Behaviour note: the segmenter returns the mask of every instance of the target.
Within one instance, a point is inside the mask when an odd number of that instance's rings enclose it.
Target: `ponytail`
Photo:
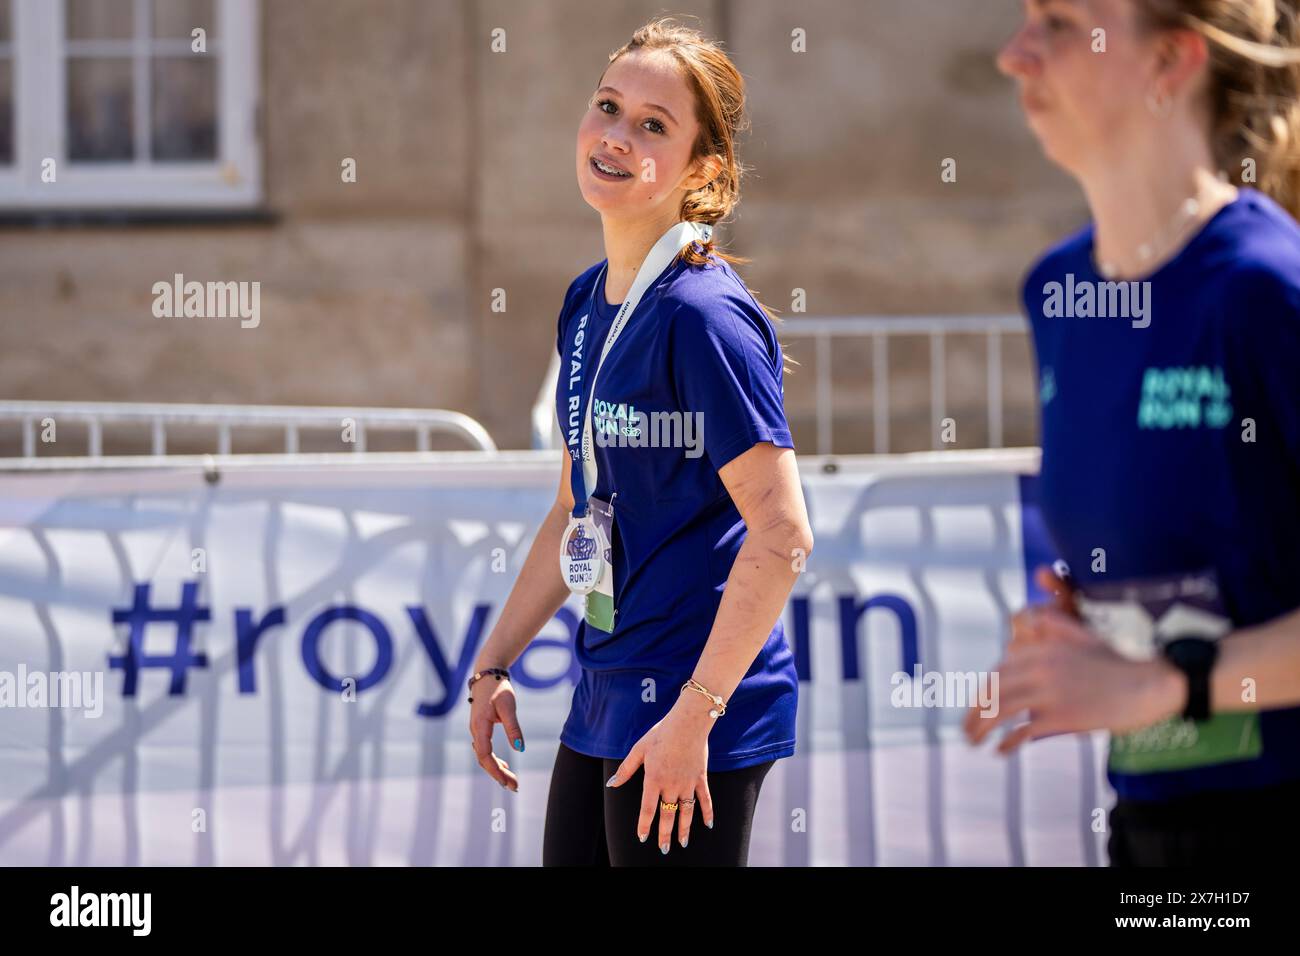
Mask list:
[[[1300,20],[1294,0],[1135,0],[1140,24],[1148,29],[1192,29],[1206,38],[1210,51],[1211,146],[1217,163],[1235,185],[1256,187],[1300,220]]]

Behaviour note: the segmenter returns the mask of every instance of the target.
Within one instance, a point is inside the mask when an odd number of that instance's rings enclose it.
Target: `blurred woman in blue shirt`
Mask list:
[[[1300,163],[1300,54],[1294,5],[1270,0],[1030,0],[1024,26],[1001,53],[1000,67],[1018,80],[1028,122],[1051,159],[1081,182],[1094,222],[1046,253],[1028,273],[1023,292],[1041,378],[1042,465],[1039,491],[1044,518],[1069,574],[1060,579],[1040,569],[1039,586],[1055,600],[1017,615],[1001,673],[998,716],[967,714],[966,733],[977,743],[998,726],[1028,715],[998,746],[1003,753],[1042,735],[1099,729],[1111,730],[1108,776],[1118,798],[1109,816],[1109,852],[1112,865],[1239,864],[1300,849],[1300,469]]]

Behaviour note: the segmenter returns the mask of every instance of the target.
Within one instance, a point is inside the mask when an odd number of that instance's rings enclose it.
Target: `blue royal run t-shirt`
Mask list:
[[[1086,601],[1136,600],[1149,623],[1165,636],[1207,626],[1221,634],[1282,616],[1300,606],[1300,225],[1263,193],[1244,187],[1235,200],[1216,213],[1177,255],[1135,286],[1106,286],[1094,267],[1092,225],[1047,252],[1027,275],[1022,295],[1032,328],[1039,375],[1042,449],[1039,493],[1045,525]],[[1175,718],[1139,732],[1112,736],[1107,775],[1120,798],[1154,802],[1205,791],[1259,787],[1300,778],[1300,707],[1250,713],[1220,713],[1204,724]],[[1271,676],[1253,675],[1261,687]]]
[[[783,407],[782,354],[771,322],[726,261],[713,256],[708,266],[690,266],[679,258],[649,287],[599,371],[591,414],[598,478],[592,495],[613,503],[612,552],[615,614],[612,632],[601,631],[581,621],[574,645],[582,673],[560,739],[570,749],[589,755],[623,760],[637,741],[672,708],[700,658],[711,631],[729,574],[747,530],[717,471],[759,442],[794,448]],[[794,754],[798,684],[794,659],[779,618],[709,734],[708,771],[726,771]],[[558,322],[557,345],[562,364],[555,404],[566,450],[580,448],[581,420],[569,410],[570,371],[580,370],[582,391],[589,395],[592,376],[618,306],[607,304],[600,262],[570,284]],[[644,435],[620,447],[616,440],[595,438],[658,421],[657,438]],[[588,316],[581,346],[574,346],[581,317]],[[672,416],[653,413],[678,413],[678,440],[671,437]]]

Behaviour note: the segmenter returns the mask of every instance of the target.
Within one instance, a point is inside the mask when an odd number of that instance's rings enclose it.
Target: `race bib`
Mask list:
[[[613,511],[611,503],[594,497],[589,497],[589,513],[594,521],[599,545],[602,550],[601,570],[594,588],[586,594],[585,620],[589,626],[612,634],[617,611],[614,605],[613,588],[614,574],[612,549],[613,527]]]

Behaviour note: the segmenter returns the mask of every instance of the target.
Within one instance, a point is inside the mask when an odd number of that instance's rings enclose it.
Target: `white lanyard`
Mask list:
[[[601,367],[646,291],[662,274],[683,247],[693,241],[707,242],[712,234],[712,225],[695,222],[679,222],[669,229],[654,245],[642,263],[627,296],[615,317],[605,340],[592,378],[584,417],[580,450],[585,488],[582,501],[595,490],[598,477],[598,468],[593,447],[591,425],[591,409],[595,399],[595,386]],[[595,295],[601,284],[599,275],[593,285],[589,314],[594,315]],[[602,274],[608,266],[602,268]]]

